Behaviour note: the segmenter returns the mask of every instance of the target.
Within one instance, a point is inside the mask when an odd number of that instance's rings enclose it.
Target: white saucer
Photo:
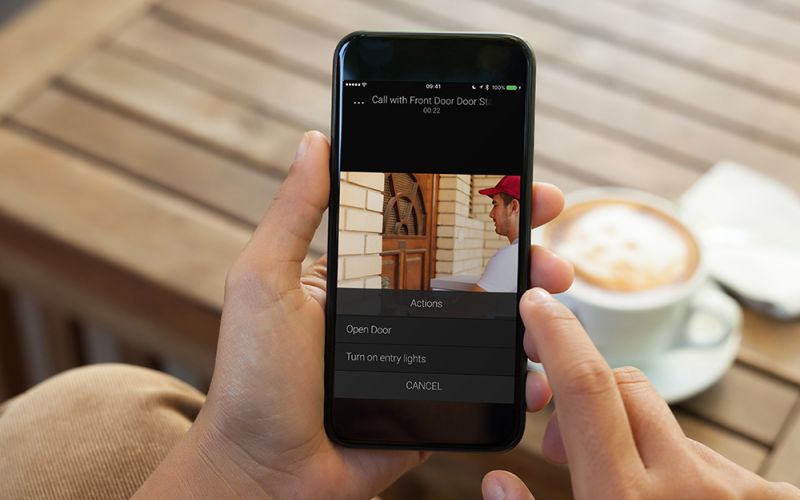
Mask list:
[[[722,343],[709,347],[685,347],[673,349],[665,352],[662,356],[646,365],[638,366],[645,373],[661,396],[670,404],[685,400],[701,392],[709,387],[723,376],[733,363],[739,350],[742,338],[740,329],[736,328]],[[542,365],[528,360],[529,369],[544,372]]]
[[[680,402],[693,396],[708,388],[723,376],[734,362],[740,347],[742,337],[740,329],[736,328],[721,344],[710,347],[685,347],[671,350],[666,352],[660,357],[647,365],[638,366],[647,376],[661,396],[670,404]]]

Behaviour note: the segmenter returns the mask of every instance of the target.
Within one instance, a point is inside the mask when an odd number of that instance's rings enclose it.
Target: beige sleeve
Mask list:
[[[51,499],[128,499],[134,493],[189,428],[204,402],[204,395],[190,386],[166,374],[143,368],[124,365],[94,365],[65,372],[47,380],[0,406],[0,498]]]

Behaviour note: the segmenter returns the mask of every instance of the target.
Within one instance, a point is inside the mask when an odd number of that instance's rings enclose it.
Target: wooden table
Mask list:
[[[278,188],[303,129],[329,129],[331,55],[338,38],[354,29],[511,31],[531,41],[538,59],[535,179],[558,183],[565,191],[596,184],[629,186],[676,198],[717,161],[728,158],[750,165],[800,191],[800,5],[789,0],[765,0],[756,6],[743,0],[611,0],[601,1],[521,0],[386,0],[379,3],[355,0],[45,0],[0,32],[0,245],[0,273],[6,301],[0,312],[0,369],[0,395],[10,383],[11,348],[22,342],[7,333],[22,320],[7,306],[19,298],[41,314],[37,329],[48,332],[49,348],[65,344],[65,334],[100,332],[150,352],[176,359],[192,373],[207,377],[212,363],[225,273]],[[734,367],[710,390],[673,408],[686,433],[766,478],[800,483],[800,323],[781,323],[746,311],[743,346]],[[495,467],[512,468],[546,498],[569,497],[567,471],[541,461],[539,446],[546,414],[530,416],[527,434],[519,448],[505,455],[440,455],[389,490],[385,497],[460,498],[477,496],[481,473]],[[313,244],[314,255],[325,251],[324,233]],[[50,358],[68,367],[70,359]]]

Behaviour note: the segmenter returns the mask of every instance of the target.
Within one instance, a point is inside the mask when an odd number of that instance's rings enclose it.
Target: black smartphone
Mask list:
[[[526,42],[509,34],[469,33],[396,33],[356,32],[345,37],[336,48],[334,59],[325,363],[325,428],[332,441],[351,447],[469,450],[503,450],[515,446],[524,431],[526,358],[522,346],[523,326],[518,313],[518,300],[529,285],[533,110],[535,59]]]

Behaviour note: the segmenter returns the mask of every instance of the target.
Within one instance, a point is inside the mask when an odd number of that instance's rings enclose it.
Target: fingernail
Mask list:
[[[486,488],[484,500],[502,500],[506,498],[505,491],[504,491],[500,482],[495,480],[490,483]]]
[[[539,287],[531,289],[527,292],[527,300],[530,302],[539,302],[551,300],[552,296],[545,290]]]
[[[310,143],[310,134],[307,132],[305,132],[297,148],[296,153],[295,160],[301,159],[306,153]]]

